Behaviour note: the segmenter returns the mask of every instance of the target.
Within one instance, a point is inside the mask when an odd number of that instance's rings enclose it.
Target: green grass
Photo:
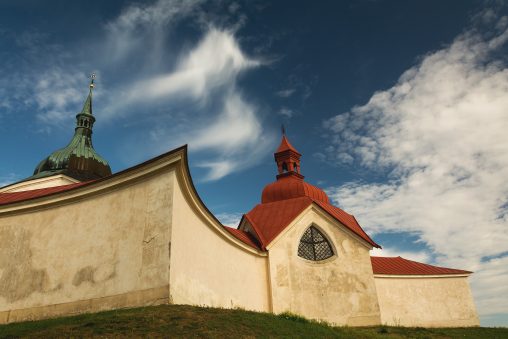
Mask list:
[[[127,309],[31,322],[0,325],[0,338],[33,337],[41,338],[56,337],[105,337],[110,338],[123,337],[218,338],[387,338],[508,338],[508,328],[467,328],[437,329],[390,327],[385,326],[356,328],[346,327],[334,327],[287,313],[276,315],[238,310],[194,307],[183,305],[161,305],[161,306]]]

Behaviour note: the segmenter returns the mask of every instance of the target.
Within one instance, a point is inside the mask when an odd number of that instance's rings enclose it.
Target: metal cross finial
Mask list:
[[[283,136],[287,135],[286,134],[285,127],[283,123],[281,126],[281,131]]]
[[[93,72],[90,76],[91,81],[90,83],[90,87],[92,90],[95,86],[94,83],[95,77],[96,79],[96,74],[94,73]]]

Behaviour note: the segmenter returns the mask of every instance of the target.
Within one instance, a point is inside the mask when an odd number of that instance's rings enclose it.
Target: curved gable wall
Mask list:
[[[124,307],[171,302],[170,291],[177,297],[183,293],[170,286],[170,277],[179,267],[172,257],[179,246],[172,246],[173,238],[179,239],[188,227],[190,219],[197,239],[203,234],[213,232],[216,249],[209,245],[209,251],[227,255],[223,262],[218,261],[219,268],[229,264],[226,260],[242,262],[234,256],[249,258],[237,270],[256,270],[246,267],[254,261],[258,267],[259,279],[263,280],[264,255],[249,247],[226,232],[201,202],[191,183],[186,162],[186,148],[183,147],[107,178],[69,191],[6,205],[0,207],[0,238],[2,242],[0,249],[0,323],[17,321]],[[246,300],[239,290],[235,306],[248,307],[241,304]],[[214,270],[213,262],[208,262],[208,270]],[[264,309],[266,302],[258,307]]]

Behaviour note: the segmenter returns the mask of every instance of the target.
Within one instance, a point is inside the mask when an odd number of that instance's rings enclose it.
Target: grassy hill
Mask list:
[[[160,337],[183,338],[195,337],[208,338],[386,338],[483,338],[508,338],[508,328],[470,328],[436,329],[391,327],[386,326],[362,328],[333,327],[289,314],[277,315],[236,310],[196,307],[181,305],[161,305],[161,306],[127,309],[31,322],[4,325],[0,325],[0,338],[27,337],[142,337]]]

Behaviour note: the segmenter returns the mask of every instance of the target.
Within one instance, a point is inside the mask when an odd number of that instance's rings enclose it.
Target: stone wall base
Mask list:
[[[90,313],[116,309],[132,307],[149,306],[169,303],[169,285],[165,286],[110,296],[51,305],[4,311],[0,311],[0,324],[13,323],[13,322],[30,321],[65,316],[70,316],[85,313]]]

